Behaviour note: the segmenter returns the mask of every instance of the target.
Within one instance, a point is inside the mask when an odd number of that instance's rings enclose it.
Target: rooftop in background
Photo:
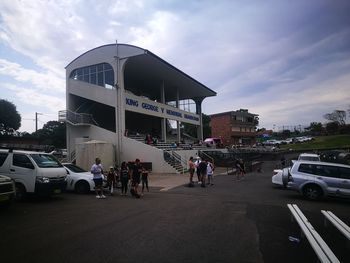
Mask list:
[[[241,109],[234,111],[230,111],[219,113],[213,114],[209,116],[217,116],[231,114],[231,115],[248,116],[259,116],[258,114],[250,113],[249,114],[248,109]]]

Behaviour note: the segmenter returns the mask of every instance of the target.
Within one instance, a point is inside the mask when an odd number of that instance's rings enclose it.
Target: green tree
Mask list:
[[[323,133],[324,131],[324,129],[322,123],[318,122],[311,122],[309,127],[305,128],[306,130],[311,131],[309,132],[313,135],[319,135]]]
[[[0,130],[1,134],[5,134],[8,135],[12,134],[21,127],[21,117],[19,113],[18,113],[15,105],[7,100],[1,99],[0,102]]]
[[[326,131],[330,134],[334,134],[338,133],[339,129],[339,125],[340,126],[338,122],[334,121],[336,122],[330,122],[326,124]]]
[[[62,122],[54,121],[49,121],[44,125],[42,129],[40,129],[32,134],[34,136],[40,139],[42,144],[51,145],[55,146],[57,148],[66,148],[66,124]]]

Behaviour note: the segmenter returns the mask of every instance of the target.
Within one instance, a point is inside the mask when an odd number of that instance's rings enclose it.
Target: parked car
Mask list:
[[[321,161],[320,158],[321,157],[317,154],[305,153],[303,153],[299,155],[298,160],[311,161]]]
[[[93,180],[93,174],[74,164],[70,163],[62,163],[65,168],[67,172],[67,190],[70,191],[74,191],[77,193],[81,194],[88,193],[95,190],[95,184]],[[106,180],[104,180],[103,185],[104,188],[106,188],[107,184]]]
[[[10,204],[15,197],[15,186],[14,181],[10,178],[6,176],[0,176],[0,203],[3,204]]]
[[[54,194],[58,194],[65,190],[66,186],[66,180],[67,176],[66,171],[60,162],[52,155],[42,152],[24,151],[0,150],[0,175],[9,176],[15,183],[16,195],[16,199],[23,199],[27,193],[35,193],[35,194],[48,196]]]
[[[323,162],[301,161],[295,161],[288,173],[283,173],[283,182],[288,182],[288,187],[303,194],[307,199],[316,200],[326,196],[331,196],[350,197],[350,166],[341,164]]]

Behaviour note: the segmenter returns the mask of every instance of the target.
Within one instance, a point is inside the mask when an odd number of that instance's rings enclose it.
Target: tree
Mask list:
[[[309,127],[305,128],[306,130],[311,131],[309,132],[313,135],[319,135],[323,133],[324,129],[322,123],[318,122],[311,122]]]
[[[326,124],[326,129],[329,134],[334,134],[338,132],[339,128],[339,126],[340,126],[338,122],[330,122]]]
[[[328,113],[323,116],[326,119],[332,122],[336,122],[340,125],[345,125],[346,113],[345,111],[341,110],[336,110],[331,113]]]
[[[66,124],[62,122],[54,121],[49,121],[44,125],[42,129],[40,129],[32,134],[34,136],[40,139],[42,144],[50,145],[54,145],[57,148],[66,148]]]
[[[1,99],[0,102],[0,132],[7,135],[12,134],[21,127],[21,117],[19,113],[18,113],[15,105],[7,100]]]

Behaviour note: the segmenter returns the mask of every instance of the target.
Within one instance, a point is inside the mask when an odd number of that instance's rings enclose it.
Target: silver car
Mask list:
[[[350,166],[341,164],[323,162],[301,161],[298,160],[294,162],[293,166],[289,170],[287,169],[283,174],[283,182],[288,182],[288,187],[299,192],[309,199],[316,200],[326,196],[337,196],[350,198]]]

